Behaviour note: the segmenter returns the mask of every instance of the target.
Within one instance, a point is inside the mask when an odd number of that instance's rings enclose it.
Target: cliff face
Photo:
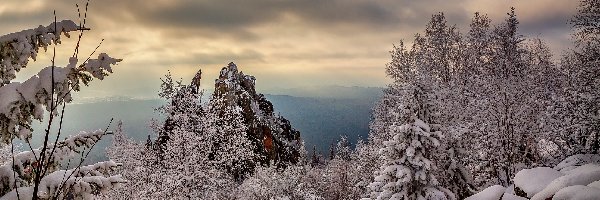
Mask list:
[[[289,163],[297,163],[299,158],[300,146],[300,132],[293,128],[288,120],[281,116],[275,114],[272,103],[267,100],[263,94],[257,94],[255,88],[255,77],[243,74],[234,63],[230,63],[220,71],[219,78],[215,80],[215,90],[211,101],[220,101],[226,104],[240,107],[244,123],[247,128],[247,136],[254,145],[254,151],[262,157],[260,162],[264,164],[274,161],[279,166],[285,166]]]

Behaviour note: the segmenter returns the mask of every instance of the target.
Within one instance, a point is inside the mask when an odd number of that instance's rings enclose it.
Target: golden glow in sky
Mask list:
[[[298,87],[331,85],[354,86],[384,86],[390,81],[385,76],[385,65],[389,59],[388,51],[402,39],[410,43],[416,33],[422,32],[431,15],[438,12],[444,12],[449,24],[457,24],[462,33],[466,33],[473,13],[477,11],[486,14],[496,23],[502,21],[511,6],[515,7],[520,23],[521,35],[543,38],[557,54],[571,46],[568,21],[575,12],[578,1],[554,0],[469,0],[465,1],[443,0],[410,1],[406,0],[228,0],[210,1],[171,0],[92,0],[88,11],[87,26],[93,29],[84,35],[82,53],[88,55],[102,39],[106,39],[98,51],[124,60],[115,69],[115,73],[103,81],[95,83],[78,95],[88,97],[115,96],[154,98],[160,84],[159,79],[170,70],[174,76],[182,78],[187,82],[201,66],[204,72],[203,84],[209,90],[221,67],[233,60],[243,72],[256,76],[258,89],[267,93],[271,90]],[[53,19],[52,11],[56,10],[59,19],[78,19],[75,4],[85,5],[85,1],[73,0],[3,0],[0,10],[0,26],[3,34],[49,24]],[[21,73],[18,79],[23,80],[50,63],[50,50]],[[57,47],[59,64],[64,64],[74,48],[75,38],[67,39]]]

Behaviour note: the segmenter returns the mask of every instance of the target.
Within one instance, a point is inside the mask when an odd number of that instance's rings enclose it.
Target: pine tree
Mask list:
[[[381,199],[447,199],[448,193],[442,192],[446,189],[439,188],[437,179],[432,172],[436,168],[435,162],[431,160],[431,154],[432,150],[439,146],[442,135],[439,124],[429,124],[423,120],[430,122],[435,122],[435,111],[431,96],[427,94],[426,90],[423,86],[407,85],[404,88],[404,104],[398,111],[390,107],[390,112],[397,116],[397,120],[388,130],[393,136],[391,140],[384,142],[384,146],[380,151],[381,157],[384,161],[384,165],[380,169],[374,181],[370,186],[372,193],[372,198]]]

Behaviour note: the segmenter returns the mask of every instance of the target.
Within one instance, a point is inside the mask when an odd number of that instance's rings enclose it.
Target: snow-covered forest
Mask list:
[[[155,110],[165,118],[151,122],[147,140],[142,142],[131,139],[118,119],[107,121],[105,130],[87,130],[74,134],[61,132],[65,108],[73,101],[73,93],[86,89],[90,81],[107,79],[121,59],[97,51],[79,54],[81,38],[94,29],[86,27],[87,5],[77,7],[81,18],[78,22],[55,19],[48,25],[0,36],[0,160],[0,199],[326,199],[489,200],[512,199],[600,199],[600,0],[581,0],[576,14],[571,20],[573,42],[567,51],[553,53],[543,39],[522,36],[516,8],[509,10],[503,21],[492,21],[485,13],[474,13],[466,31],[448,22],[443,12],[433,14],[423,30],[393,45],[387,65],[381,67],[392,81],[372,111],[369,136],[353,144],[343,135],[325,156],[303,142],[301,132],[295,129],[290,121],[275,111],[273,104],[255,88],[261,77],[244,74],[241,67],[232,62],[223,67],[214,83],[214,91],[207,92],[202,84],[203,74],[200,69],[191,80],[180,80],[166,71],[157,94],[166,103]],[[36,60],[41,50],[54,52],[49,66],[22,82],[14,81],[16,74]],[[105,140],[107,135],[112,135],[112,145],[106,149],[109,160],[88,165],[84,162],[98,141]],[[64,36],[77,41],[72,56],[65,58],[55,56]],[[48,126],[43,130],[33,130],[32,122],[46,120]],[[42,138],[42,146],[31,146],[33,137]],[[55,59],[68,61],[67,66],[57,66]]]

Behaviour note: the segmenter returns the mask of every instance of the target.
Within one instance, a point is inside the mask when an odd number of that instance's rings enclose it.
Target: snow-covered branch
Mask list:
[[[25,151],[14,155],[14,162],[10,162],[0,166],[0,195],[4,194],[8,191],[7,189],[12,188],[15,184],[19,187],[31,186],[35,172],[34,168],[40,164],[39,159],[42,149],[35,149],[32,151]],[[46,157],[43,163],[48,167],[46,173],[53,173],[58,167],[61,161],[74,156],[77,155],[82,147],[89,148],[101,139],[105,135],[110,133],[99,130],[92,132],[82,132],[76,135],[71,136],[64,140],[57,143],[55,148],[51,145],[45,149],[47,156],[54,148],[54,152],[51,157]],[[98,175],[96,172],[90,169],[101,169],[102,166],[107,164],[102,164],[93,168],[89,166],[80,168],[75,172],[83,172]]]
[[[104,53],[100,53],[96,59],[90,59],[86,62],[78,65],[78,59],[73,57],[69,58],[69,64],[65,67],[57,67],[49,66],[43,69],[36,75],[23,82],[13,82],[0,87],[0,131],[2,140],[6,142],[15,137],[27,140],[31,137],[31,133],[33,130],[30,125],[33,119],[42,121],[44,114],[44,110],[56,115],[58,110],[51,110],[52,100],[60,103],[64,102],[67,103],[72,101],[71,91],[79,91],[81,84],[87,85],[93,78],[97,78],[101,80],[107,75],[112,72],[112,66],[121,61],[121,59],[116,59],[111,57]]]
[[[64,199],[69,197],[79,199],[93,199],[93,196],[102,193],[106,193],[109,189],[118,188],[122,183],[126,183],[127,181],[123,179],[121,175],[111,175],[108,173],[121,164],[110,161],[105,161],[93,165],[83,166],[79,168],[68,170],[62,170],[56,171],[45,176],[41,180],[38,195],[40,199]],[[17,191],[18,189],[20,199],[31,199],[32,197],[33,187],[21,187],[16,190],[13,190],[2,197],[4,199],[17,199]]]
[[[69,32],[80,30],[85,30],[70,20],[64,20],[59,22],[54,22],[46,26],[40,26],[36,28],[30,29],[8,34],[0,37],[0,86],[8,83],[17,76],[14,75],[21,70],[19,69],[26,67],[30,58],[35,60],[40,47],[46,50],[49,45],[54,44],[60,44],[60,35],[65,33],[65,36],[70,37]]]

